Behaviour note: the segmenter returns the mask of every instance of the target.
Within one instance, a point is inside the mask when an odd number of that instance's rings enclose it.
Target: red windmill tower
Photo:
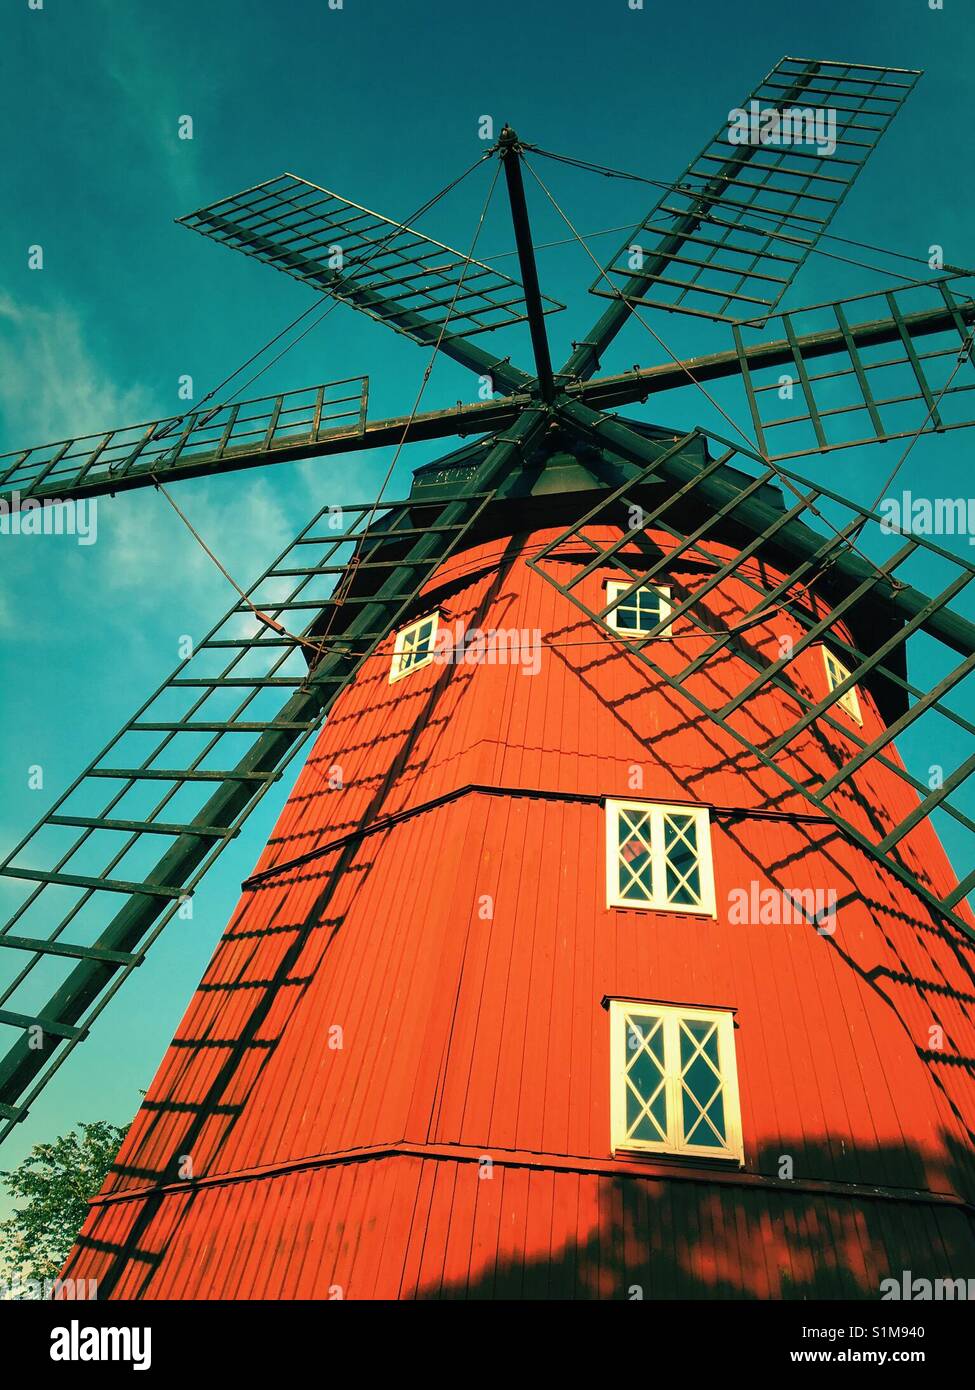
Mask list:
[[[26,899],[0,937],[19,967],[0,1016],[15,1038],[0,1068],[1,1112],[9,1131],[294,753],[321,730],[63,1273],[117,1298],[877,1296],[885,1279],[974,1276],[973,919],[930,820],[975,830],[957,795],[975,757],[930,780],[903,763],[893,740],[941,721],[953,750],[975,727],[952,700],[975,662],[975,627],[952,606],[975,572],[968,560],[917,534],[882,533],[879,514],[783,467],[794,456],[952,428],[969,379],[975,304],[949,272],[878,295],[780,313],[777,306],[918,74],[832,62],[783,59],[750,98],[761,106],[833,114],[832,156],[773,139],[731,145],[724,128],[671,187],[592,288],[611,303],[559,372],[552,364],[521,179],[529,148],[506,128],[493,151],[508,183],[522,284],[288,174],[183,219],[466,365],[503,394],[470,406],[367,423],[364,381],[339,383],[10,456],[4,486],[39,499],[99,495],[267,462],[463,434],[475,439],[417,474],[408,498],[320,512],[4,864]],[[598,378],[600,357],[641,306],[700,316],[730,329],[726,351]],[[626,420],[610,411],[655,393],[736,381],[750,406],[755,446]],[[528,320],[535,360],[531,375],[475,346],[471,335]],[[71,834],[52,868],[31,861],[37,834]],[[58,920],[40,915],[53,891],[72,895]],[[56,973],[49,1002],[38,1009],[36,982]]]

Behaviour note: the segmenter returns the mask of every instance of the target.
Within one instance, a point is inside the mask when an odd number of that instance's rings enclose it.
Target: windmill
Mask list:
[[[254,904],[232,923],[196,1000],[190,1034],[176,1040],[67,1270],[117,1293],[183,1291],[204,1230],[244,1242],[218,1197],[232,1174],[299,1170],[327,1151],[338,1164],[379,1150],[414,1167],[518,1150],[513,1166],[576,1173],[585,1144],[512,1146],[490,1130],[429,1144],[433,1113],[447,1110],[446,1053],[471,1025],[418,985],[429,1063],[406,1041],[410,1070],[396,1081],[425,1112],[424,1142],[365,1124],[350,1137],[310,1119],[322,1061],[298,1063],[302,1000],[316,977],[339,969],[308,925],[324,927],[340,958],[372,878],[356,879],[356,847],[401,832],[427,868],[440,831],[396,831],[459,801],[565,807],[565,819],[613,812],[608,903],[647,927],[646,907],[680,918],[723,917],[701,858],[701,804],[723,825],[753,816],[763,823],[762,882],[804,845],[842,869],[880,921],[891,915],[937,955],[946,999],[971,1000],[973,922],[966,901],[975,873],[953,877],[931,827],[932,815],[961,835],[975,828],[957,793],[975,766],[971,753],[933,785],[902,762],[893,742],[937,717],[960,739],[975,728],[948,698],[972,671],[975,626],[952,606],[975,573],[971,562],[922,534],[881,535],[881,514],[787,467],[796,458],[964,427],[975,310],[956,269],[827,304],[782,311],[780,304],[920,74],[907,70],[785,57],[743,104],[830,114],[838,132],[830,156],[785,142],[730,143],[722,126],[592,283],[607,306],[558,371],[552,365],[546,316],[560,308],[540,290],[522,174],[548,156],[505,128],[493,149],[508,190],[521,281],[288,173],[180,218],[187,227],[277,268],[490,380],[490,400],[370,421],[366,378],[353,378],[20,451],[0,458],[0,486],[8,503],[103,496],[267,464],[463,435],[456,453],[417,472],[409,497],[321,510],[4,860],[1,873],[24,892],[0,939],[13,968],[0,1000],[0,1026],[11,1040],[0,1064],[0,1118],[8,1135],[300,749],[320,739],[246,892]],[[408,751],[416,730],[456,726],[467,667],[433,668],[435,623],[474,600],[497,628],[501,601],[492,573],[517,609],[526,592],[547,609],[544,660],[566,720],[592,699],[628,748],[667,748],[669,791],[631,789],[617,767],[601,787],[548,766],[517,779],[471,775],[460,785]],[[635,1177],[660,1178],[631,1164],[677,1153],[744,1164],[752,1143],[730,1119],[738,1098],[725,1023],[691,1012],[671,1021],[663,964],[662,994],[637,970],[594,1004],[624,1022],[637,1058],[617,1057],[623,1087],[612,1125],[645,1138],[604,1145]],[[599,377],[601,359],[631,317],[651,328],[647,313],[709,324],[727,336],[722,349]],[[740,390],[754,438],[644,425],[616,411],[678,389],[686,405],[715,382]],[[330,1194],[281,1197],[247,1228],[287,1224],[286,1208],[363,1222],[370,1207]],[[527,322],[535,361],[526,371],[480,345],[486,334]],[[394,1232],[398,1190],[384,1175],[385,1248],[402,1288],[409,1232]],[[633,1078],[637,1061],[700,1113],[672,1120]],[[432,886],[405,862],[380,876],[417,889],[416,930],[435,912]],[[386,1030],[391,999],[368,981],[369,950],[359,944],[357,990]],[[425,691],[387,757],[375,709],[390,710]],[[279,1097],[296,1084],[291,1127],[253,1099],[262,1083]],[[254,964],[262,1002],[241,1021],[235,986]],[[970,1098],[937,1081],[952,1123],[973,1123]],[[312,913],[296,936],[274,922],[292,894]],[[719,1078],[710,1100],[690,1096],[691,1067]],[[482,947],[469,947],[447,984],[453,1001]],[[158,1230],[156,1218],[182,1229],[178,1271]],[[234,1296],[213,1267],[194,1296]],[[817,962],[852,948],[815,930]],[[456,844],[438,873],[459,882],[466,870]],[[568,761],[600,756],[566,729]],[[917,562],[942,577],[932,595],[916,587]],[[305,1292],[345,1283],[324,1265]],[[527,877],[542,880],[561,860],[542,857]],[[664,1011],[650,1024],[634,1002],[650,998]],[[327,910],[337,892],[350,895],[339,922]],[[920,642],[927,685],[907,658]],[[447,1242],[430,1204],[431,1245]],[[337,792],[325,810],[330,765],[338,769]],[[362,1240],[374,1281],[383,1259]],[[580,915],[596,912],[579,880]],[[491,836],[472,823],[472,845]]]

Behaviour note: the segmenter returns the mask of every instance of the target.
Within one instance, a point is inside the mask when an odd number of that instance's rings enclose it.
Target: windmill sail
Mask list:
[[[323,509],[153,695],[0,865],[0,882],[23,898],[0,930],[0,955],[8,964],[0,976],[0,1031],[10,1040],[0,1061],[0,1139],[23,1117],[30,1102],[89,1029],[99,1013],[183,903],[355,674],[415,597],[429,573],[462,541],[492,494],[473,489],[462,496]],[[514,444],[493,450],[481,472],[512,452]]]
[[[293,457],[363,436],[366,422],[368,378],[356,377],[272,396],[195,410],[180,416],[151,421],[0,455],[0,489],[5,496],[69,498],[123,490],[159,479],[167,481],[267,462],[275,458]]]
[[[631,303],[733,322],[757,318],[775,309],[920,76],[920,72],[827,61],[783,58],[721,127],[629,238],[590,289],[593,294],[616,299],[621,292]]]
[[[773,461],[968,427],[975,423],[970,402],[973,379],[972,346],[975,333],[975,301],[967,291],[972,277],[960,272],[934,280],[898,286],[774,315],[766,320],[732,325],[734,347],[682,361],[677,360],[569,386],[568,395],[598,410],[664,394],[668,399],[656,407],[669,415],[685,406],[689,393],[718,380],[741,385],[740,402],[726,402],[744,431],[744,408],[749,409],[758,453]],[[683,392],[682,405],[669,399]]]
[[[975,300],[962,292],[956,276],[799,309],[771,317],[757,331],[747,324],[733,326],[736,348],[759,449],[768,459],[779,459],[965,427],[974,424],[975,400],[969,394],[975,385],[972,351]]]
[[[741,745],[759,766],[773,769],[789,792],[797,793],[940,912],[975,939],[975,930],[958,909],[975,883],[975,872],[950,885],[932,882],[909,837],[918,825],[936,812],[964,833],[970,858],[975,822],[957,794],[975,770],[975,726],[967,716],[975,666],[975,627],[949,608],[975,578],[975,564],[910,531],[887,537],[887,557],[843,575],[843,561],[864,527],[880,532],[881,516],[804,479],[770,467],[724,440],[700,463],[690,446],[708,442],[702,431],[693,431],[549,541],[529,563],[610,637],[637,655],[658,680]],[[937,787],[907,771],[892,743],[920,722],[921,736],[933,747],[961,732],[968,747]],[[660,620],[634,638],[612,620],[613,611],[665,574],[673,599]],[[910,679],[906,646],[921,630],[940,638],[937,681],[925,690]],[[608,565],[625,572],[629,582],[598,611],[575,592],[581,578]],[[839,705],[862,684],[870,685],[886,723],[869,738]],[[826,695],[812,691],[795,671],[806,649],[819,645],[832,655],[834,678]],[[892,807],[876,808],[871,769],[875,763],[896,776],[912,793],[902,815]],[[732,652],[755,669],[755,678],[732,698],[720,679],[721,659]],[[751,590],[751,605],[730,618],[715,601],[730,573]],[[719,566],[707,546],[730,525],[742,526],[742,544]],[[933,599],[913,592],[908,581],[922,559],[925,574],[936,568],[942,587]],[[914,615],[904,623],[884,609],[892,584],[913,595]],[[661,535],[668,538],[640,568],[625,565],[618,553],[635,539],[652,548]],[[567,584],[560,581],[552,566],[567,552],[581,550],[586,560]],[[643,485],[666,477],[674,460],[682,467],[657,503],[648,503]],[[783,575],[773,586],[760,575],[749,577],[747,561],[752,557],[776,564]],[[811,743],[830,749],[830,775],[812,772]],[[590,539],[587,528],[618,524],[620,538],[610,546]],[[756,529],[747,505],[764,496],[770,524]],[[808,525],[826,506],[835,518],[831,535]],[[705,488],[720,479],[727,501],[717,508]],[[785,478],[790,489],[770,507],[767,492]],[[661,658],[658,638],[666,628],[675,660]],[[786,624],[800,627],[784,648],[778,639]],[[687,566],[692,577],[675,590],[675,573]],[[830,594],[829,608],[818,604],[817,590]],[[597,437],[606,425],[602,420],[592,426]],[[768,722],[773,696],[776,722]]]
[[[516,281],[406,226],[384,217],[292,174],[283,175],[179,218],[181,224],[254,257],[386,323],[420,343],[435,343],[441,336],[445,351],[452,341],[527,321],[523,289]],[[552,312],[565,307],[547,298],[544,311]]]

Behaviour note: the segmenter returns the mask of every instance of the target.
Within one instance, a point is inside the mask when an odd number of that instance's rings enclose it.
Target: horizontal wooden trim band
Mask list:
[[[303,866],[370,835],[383,832],[413,818],[470,795],[523,798],[600,805],[618,796],[624,799],[633,799],[633,793],[585,793],[538,788],[476,784],[466,784],[427,801],[373,821],[338,837],[301,855],[253,874],[242,882],[242,891],[252,891],[273,878]],[[717,806],[704,803],[669,800],[668,805],[708,805],[708,809],[718,818],[757,818],[785,820],[794,823],[833,824],[829,817],[816,813],[799,812],[793,813],[770,808]]]
[[[653,1181],[671,1181],[748,1188],[785,1196],[798,1192],[808,1196],[888,1201],[956,1208],[975,1218],[975,1206],[956,1194],[815,1179],[787,1180],[719,1165],[691,1165],[679,1160],[666,1162],[629,1158],[600,1158],[506,1149],[479,1149],[467,1146],[420,1144],[403,1140],[392,1143],[351,1149],[228,1173],[95,1195],[89,1202],[90,1206],[195,1192],[202,1188],[236,1184],[351,1163],[403,1157],[421,1158],[477,1164],[488,1158],[496,1166]]]

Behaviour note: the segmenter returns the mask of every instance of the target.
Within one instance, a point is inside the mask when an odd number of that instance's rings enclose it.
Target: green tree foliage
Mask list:
[[[6,1278],[39,1281],[54,1279],[62,1267],[87,1213],[87,1200],[99,1190],[127,1130],[101,1121],[79,1124],[77,1128],[49,1143],[36,1145],[16,1169],[0,1174],[10,1194],[21,1203],[8,1219],[0,1223],[0,1250]]]

